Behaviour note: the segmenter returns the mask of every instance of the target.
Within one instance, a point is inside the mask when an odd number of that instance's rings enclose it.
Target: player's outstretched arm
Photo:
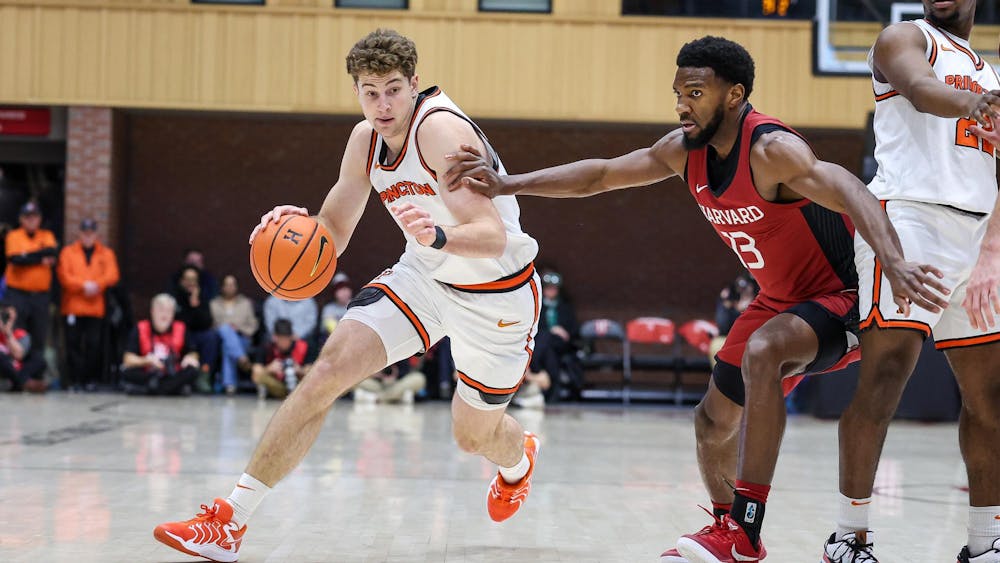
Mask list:
[[[984,124],[987,117],[998,118],[997,110],[1000,106],[1000,99],[994,91],[977,94],[970,91],[960,90],[939,80],[935,74],[926,56],[926,38],[919,28],[909,23],[897,23],[883,30],[875,43],[873,57],[875,78],[888,83],[911,103],[919,111],[947,118],[970,117]]]
[[[588,159],[524,174],[501,176],[493,170],[492,163],[483,158],[481,152],[466,144],[446,156],[449,167],[442,181],[451,191],[462,187],[473,188],[491,197],[499,195],[531,195],[555,198],[584,197],[619,189],[649,185],[676,175],[682,169],[686,159],[681,130],[677,129],[667,134],[651,147],[639,149],[613,159]]]
[[[316,218],[331,234],[338,256],[345,251],[366,205],[371,185],[366,171],[372,128],[368,121],[362,121],[352,130],[342,161],[338,180],[328,193]],[[308,216],[307,208],[291,205],[278,205],[263,215],[258,226],[253,231],[250,237],[251,244],[256,235],[270,222],[280,222],[281,216],[292,215]]]
[[[454,225],[436,225],[428,212],[419,206],[419,202],[409,203],[391,209],[403,227],[423,245],[432,246],[448,253],[466,257],[481,258],[498,258],[506,248],[506,230],[495,206],[489,198],[471,189],[450,190],[439,188],[439,195],[458,223]],[[476,147],[480,152],[486,149],[468,121],[449,112],[441,111],[429,115],[419,124],[417,132],[417,147],[424,162],[438,177],[446,167],[445,154],[464,144]]]
[[[783,193],[783,197],[802,196],[834,211],[847,214],[853,221],[857,230],[872,246],[893,289],[894,300],[903,312],[908,315],[910,303],[935,312],[947,306],[947,301],[933,290],[947,295],[948,289],[938,281],[943,276],[938,269],[930,265],[906,262],[897,234],[878,201],[858,178],[840,166],[817,159],[811,148],[799,136],[786,132],[775,132],[762,137],[754,147],[751,156],[751,166],[758,186],[785,186],[793,193]]]

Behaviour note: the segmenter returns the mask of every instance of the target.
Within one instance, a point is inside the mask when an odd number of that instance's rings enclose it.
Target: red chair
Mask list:
[[[674,322],[667,318],[655,317],[640,317],[627,322],[626,332],[631,350],[631,367],[633,371],[669,372],[674,374],[674,391],[667,396],[675,399],[681,376],[679,348],[680,343],[676,338],[676,328]],[[646,398],[663,398],[662,393],[644,392]]]
[[[709,351],[711,342],[719,333],[719,329],[713,322],[702,319],[694,319],[683,324],[679,329],[679,333],[684,340],[702,353],[707,355]]]

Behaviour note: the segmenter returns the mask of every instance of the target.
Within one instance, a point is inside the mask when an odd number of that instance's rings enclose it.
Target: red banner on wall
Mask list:
[[[46,108],[30,108],[0,107],[0,135],[48,136],[50,132],[51,120],[50,110]]]

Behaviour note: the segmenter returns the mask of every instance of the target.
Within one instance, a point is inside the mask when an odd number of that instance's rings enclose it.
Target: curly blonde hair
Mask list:
[[[397,69],[408,79],[414,75],[417,61],[417,54],[415,45],[413,41],[393,30],[380,28],[370,33],[355,44],[346,57],[346,63],[347,71],[353,78],[356,83],[360,74],[372,74],[378,76],[383,76]]]

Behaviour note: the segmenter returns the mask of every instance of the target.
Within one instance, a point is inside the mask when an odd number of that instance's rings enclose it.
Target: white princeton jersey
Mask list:
[[[874,154],[878,164],[877,174],[868,187],[879,200],[907,200],[947,205],[971,212],[988,213],[992,211],[997,195],[996,164],[993,146],[971,134],[967,129],[976,122],[967,118],[944,118],[919,111],[890,84],[876,80],[873,73],[873,84],[876,102],[873,127],[876,143]],[[1000,80],[992,66],[976,54],[967,41],[938,28],[925,20],[916,20],[905,25],[915,25],[924,33],[927,45],[926,55],[938,79],[954,88],[979,93],[1000,88]],[[873,51],[868,56],[870,68],[874,70]]]
[[[505,169],[483,133],[438,87],[431,87],[419,95],[404,146],[392,163],[386,160],[387,147],[381,136],[373,132],[369,153],[368,172],[372,184],[386,209],[409,202],[419,206],[429,212],[436,226],[453,226],[459,224],[442,199],[436,174],[425,165],[417,143],[417,131],[424,118],[432,112],[448,111],[469,122],[485,144],[499,174],[506,175]],[[507,241],[503,254],[497,258],[473,258],[457,256],[446,251],[423,246],[403,230],[407,243],[400,261],[428,274],[431,278],[444,283],[468,285],[492,282],[519,272],[535,259],[538,249],[537,241],[522,231],[519,221],[520,211],[515,196],[498,196],[492,200],[506,229]]]

